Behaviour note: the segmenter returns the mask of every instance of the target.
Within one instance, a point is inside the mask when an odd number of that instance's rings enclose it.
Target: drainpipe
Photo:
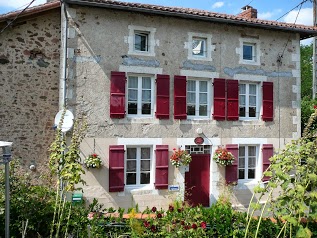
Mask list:
[[[67,43],[68,35],[67,37],[68,24],[67,13],[66,9],[67,5],[63,0],[61,3],[61,48],[60,53],[61,51],[60,62],[60,68],[59,97],[59,110],[62,110],[65,106],[66,108],[66,90],[67,70]]]

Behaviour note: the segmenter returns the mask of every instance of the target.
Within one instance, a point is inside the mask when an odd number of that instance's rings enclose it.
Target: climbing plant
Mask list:
[[[288,144],[285,149],[281,151],[270,159],[271,163],[270,167],[264,174],[264,176],[270,176],[270,180],[266,185],[260,184],[254,190],[254,195],[250,204],[247,226],[245,237],[248,237],[248,228],[251,220],[257,210],[260,210],[260,218],[268,211],[268,215],[272,215],[276,220],[282,224],[282,228],[276,237],[315,237],[309,229],[309,224],[317,219],[317,140],[316,136],[317,108],[310,117],[303,134],[303,137]],[[257,230],[252,237],[257,237],[257,232],[261,224],[261,219],[259,219]],[[264,196],[267,196],[266,202],[261,206],[260,200],[264,200]],[[258,202],[253,202],[256,198]]]

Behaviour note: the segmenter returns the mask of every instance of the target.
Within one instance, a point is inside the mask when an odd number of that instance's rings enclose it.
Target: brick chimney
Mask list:
[[[254,8],[248,5],[244,6],[242,9],[243,11],[239,14],[237,15],[243,18],[257,18],[257,9]]]

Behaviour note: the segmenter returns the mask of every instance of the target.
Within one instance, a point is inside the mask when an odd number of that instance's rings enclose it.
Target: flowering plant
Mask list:
[[[94,153],[90,155],[86,158],[85,157],[84,163],[87,168],[99,168],[101,166],[102,162],[102,161],[99,155]]]
[[[235,159],[232,153],[230,152],[225,148],[219,147],[215,152],[213,158],[216,162],[217,163],[223,166],[225,166],[232,165]]]
[[[171,163],[175,166],[178,167],[182,165],[188,165],[192,160],[191,155],[189,154],[184,150],[174,148],[173,150],[173,154],[170,159]]]

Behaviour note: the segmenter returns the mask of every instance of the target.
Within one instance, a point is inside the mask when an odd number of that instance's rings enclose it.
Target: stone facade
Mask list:
[[[0,134],[0,140],[9,141],[13,141],[13,154],[14,158],[19,158],[27,171],[30,172],[29,167],[33,163],[37,169],[33,174],[37,177],[43,174],[47,174],[48,148],[54,137],[54,129],[53,131],[54,118],[58,110],[60,50],[60,10],[56,9],[40,14],[35,14],[27,18],[20,18],[16,21],[0,35],[0,117],[1,121]],[[7,24],[1,23],[1,29]]]

